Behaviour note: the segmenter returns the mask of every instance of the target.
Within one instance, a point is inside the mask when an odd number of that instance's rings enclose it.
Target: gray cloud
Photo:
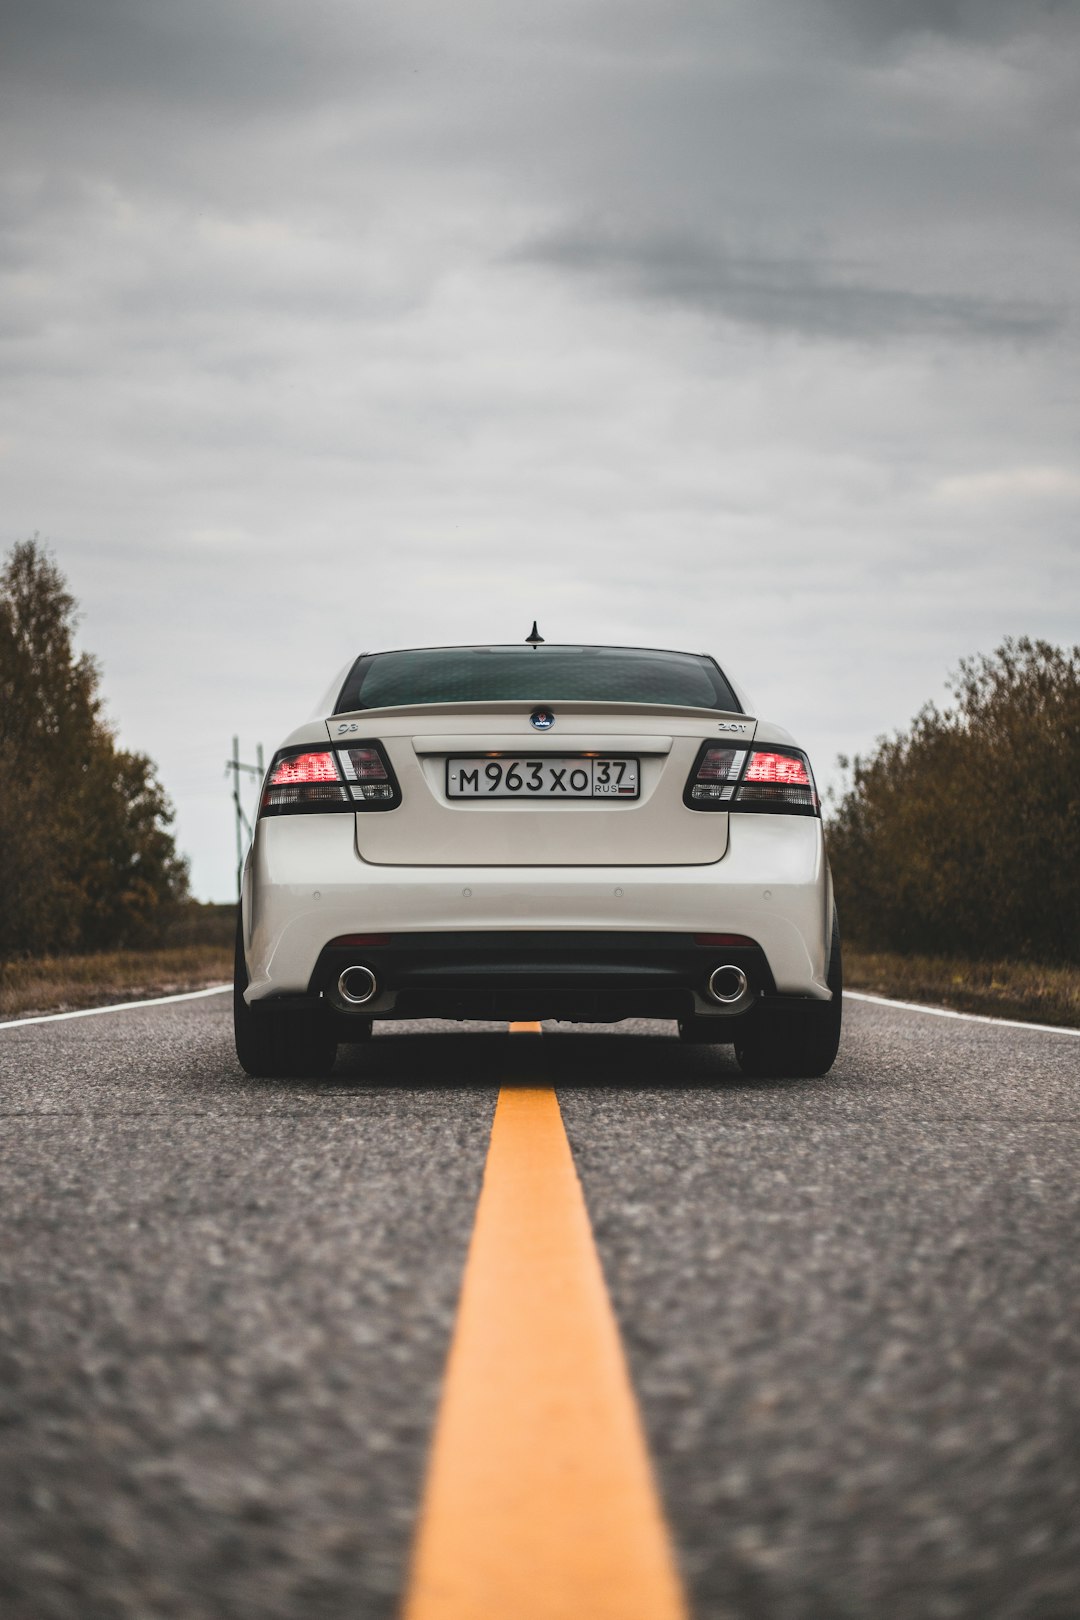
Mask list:
[[[76,106],[113,101],[138,102],[160,113],[176,102],[190,109],[229,111],[235,119],[261,108],[286,113],[348,84],[354,91],[369,77],[388,68],[387,30],[338,0],[306,0],[302,8],[283,0],[261,0],[256,7],[239,0],[59,0],[35,0],[31,6],[8,0],[3,6],[3,77],[10,89],[33,82],[46,83],[74,98]]]
[[[928,33],[961,40],[996,40],[1052,28],[1057,22],[1075,22],[1080,14],[1077,0],[825,0],[825,4],[858,36],[883,42]]]
[[[950,294],[937,294],[878,284],[847,269],[808,259],[736,256],[701,238],[660,234],[632,236],[578,230],[553,234],[523,245],[515,257],[559,271],[594,277],[617,290],[726,320],[818,338],[886,342],[913,337],[1020,342],[1045,339],[1060,332],[1067,315],[1061,308]]]

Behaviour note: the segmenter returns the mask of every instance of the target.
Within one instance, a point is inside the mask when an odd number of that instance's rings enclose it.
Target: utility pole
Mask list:
[[[242,875],[245,844],[245,834],[249,842],[252,836],[252,825],[243,807],[240,789],[241,773],[256,779],[260,786],[264,775],[264,762],[263,745],[259,743],[256,750],[256,765],[243,763],[239,756],[239,739],[235,735],[232,740],[232,756],[226,762],[226,774],[232,774],[232,794],[235,812],[237,901],[241,896]]]

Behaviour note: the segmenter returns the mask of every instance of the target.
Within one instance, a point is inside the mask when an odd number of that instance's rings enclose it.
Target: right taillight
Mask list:
[[[702,747],[686,785],[683,802],[691,809],[778,813],[816,816],[821,812],[808,757],[799,750],[777,745],[762,749],[706,746]]]

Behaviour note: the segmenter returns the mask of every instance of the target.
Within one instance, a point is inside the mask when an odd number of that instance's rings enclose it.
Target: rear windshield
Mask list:
[[[335,713],[382,707],[512,700],[536,705],[560,701],[643,702],[741,712],[736,698],[713,659],[693,654],[630,648],[544,645],[536,649],[527,646],[457,647],[400,651],[361,656],[350,671],[336,706]]]

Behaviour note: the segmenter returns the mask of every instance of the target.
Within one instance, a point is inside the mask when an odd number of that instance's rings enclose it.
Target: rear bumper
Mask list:
[[[356,854],[353,817],[313,815],[260,821],[245,872],[243,913],[250,1002],[318,996],[327,986],[326,947],[336,936],[361,933],[391,935],[398,968],[410,950],[417,960],[391,1002],[366,1008],[368,1016],[531,1017],[726,1016],[698,996],[692,974],[732,953],[715,949],[679,968],[677,984],[668,970],[696,933],[730,933],[748,936],[761,948],[760,995],[825,1000],[832,899],[820,821],[806,817],[733,816],[727,854],[716,863],[694,866],[555,868],[416,868],[369,865]],[[681,1011],[652,1011],[670,1005],[676,990]],[[349,953],[355,961],[368,961],[370,951]],[[437,1005],[470,1010],[436,1012]],[[497,937],[496,961],[487,949]],[[601,1005],[630,1011],[597,1012]]]
[[[602,1022],[632,1017],[679,1018],[695,1015],[738,1016],[762,996],[776,993],[765,955],[757,945],[706,947],[693,935],[670,933],[591,932],[537,931],[406,934],[379,937],[380,943],[361,947],[329,946],[321,953],[304,999],[309,1005],[322,998],[339,1015],[388,1018],[527,1019],[542,1018]],[[709,974],[722,963],[744,973],[747,988],[736,1004],[720,1005],[708,994]],[[350,1006],[338,985],[343,971],[362,966],[374,976],[376,991],[363,1004]]]

